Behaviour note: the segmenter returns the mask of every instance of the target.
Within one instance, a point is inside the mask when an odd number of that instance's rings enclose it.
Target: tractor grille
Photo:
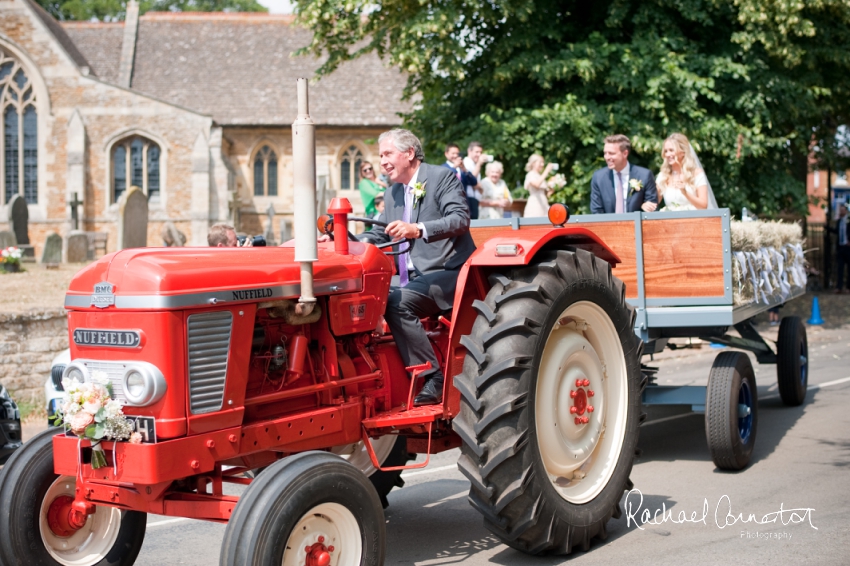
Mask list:
[[[222,408],[225,386],[228,355],[231,335],[232,313],[228,311],[192,315],[188,317],[187,325],[189,389],[190,393],[190,409],[192,414],[201,414],[217,411]]]
[[[126,401],[123,389],[123,377],[128,365],[122,362],[83,360],[78,360],[85,365],[89,372],[90,376],[93,371],[100,371],[105,373],[109,379],[112,390],[112,397],[120,401],[125,405]]]

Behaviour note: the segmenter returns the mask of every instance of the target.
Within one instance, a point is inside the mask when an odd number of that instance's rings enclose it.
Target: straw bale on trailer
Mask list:
[[[791,293],[792,289],[806,288],[805,261],[802,248],[803,238],[801,225],[774,221],[756,221],[746,222],[732,221],[731,226],[731,241],[733,253],[733,277],[734,281],[733,304],[738,306],[754,302],[772,303],[781,301]]]

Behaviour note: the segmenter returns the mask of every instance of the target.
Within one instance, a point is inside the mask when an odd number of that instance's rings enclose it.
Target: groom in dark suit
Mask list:
[[[393,277],[385,316],[406,367],[430,362],[433,369],[422,374],[427,380],[414,402],[415,406],[441,403],[444,377],[437,357],[419,319],[451,309],[459,270],[475,249],[469,230],[470,218],[463,187],[452,169],[424,163],[424,153],[417,137],[408,130],[397,129],[383,133],[379,138],[381,166],[393,183],[385,193],[385,209],[379,220],[389,223],[385,229],[379,226],[359,236],[361,240],[376,244],[403,239],[414,239],[413,246],[401,245],[401,249],[411,251],[397,256],[398,275]]]
[[[657,206],[657,192],[654,176],[648,169],[630,164],[627,159],[631,148],[629,139],[624,135],[613,135],[605,138],[604,155],[607,167],[598,170],[593,174],[591,182],[591,214],[633,212],[642,210],[647,212],[654,211]]]

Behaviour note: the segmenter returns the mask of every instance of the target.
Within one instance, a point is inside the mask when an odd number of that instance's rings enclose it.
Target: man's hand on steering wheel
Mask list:
[[[421,230],[416,224],[408,223],[401,221],[393,221],[387,225],[385,232],[395,240],[416,239],[421,238]]]

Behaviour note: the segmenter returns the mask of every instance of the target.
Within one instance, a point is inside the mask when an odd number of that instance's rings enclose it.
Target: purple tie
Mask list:
[[[616,203],[615,206],[615,213],[624,213],[624,206],[623,189],[621,177],[621,173],[615,171],[614,173],[617,180],[615,192]]]
[[[401,287],[405,287],[409,283],[409,278],[407,264],[408,253],[406,251],[409,247],[409,244],[405,244],[405,252],[398,255],[399,278]],[[402,221],[406,223],[410,223],[411,211],[408,202],[408,193],[411,188],[404,184],[404,203],[405,203]]]

